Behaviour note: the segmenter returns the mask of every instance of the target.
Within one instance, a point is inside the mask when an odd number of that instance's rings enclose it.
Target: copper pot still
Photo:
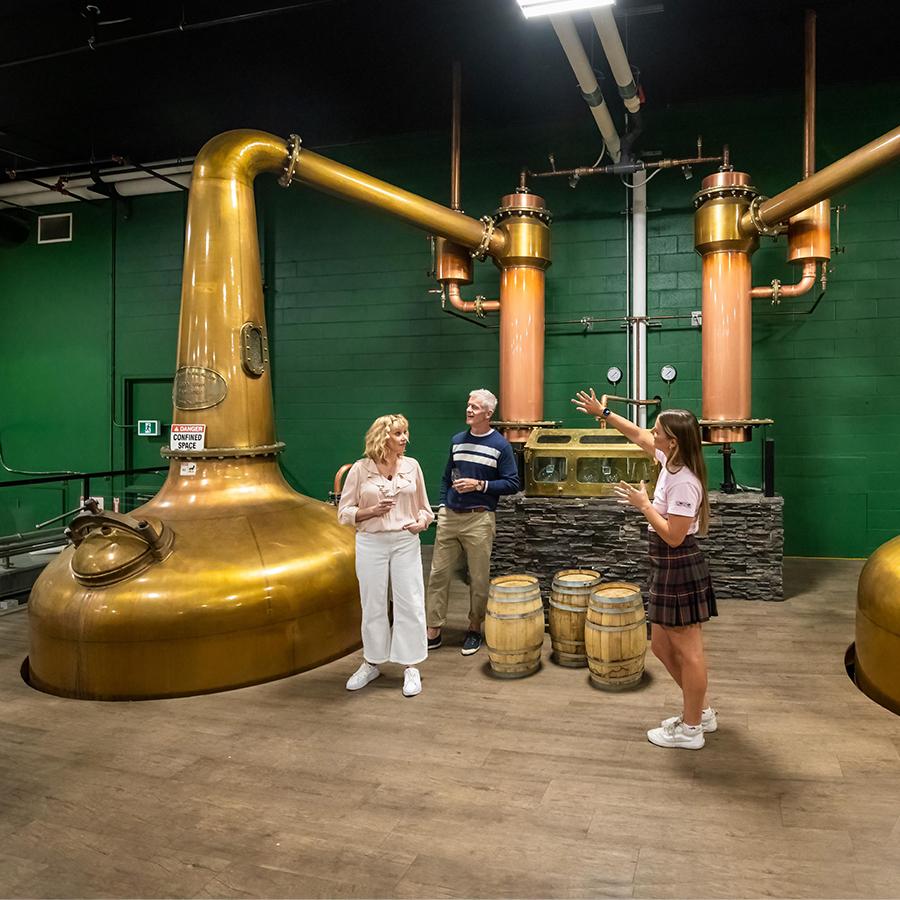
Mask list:
[[[334,507],[296,493],[283,478],[276,457],[284,447],[276,441],[253,186],[257,173],[282,173],[289,155],[285,141],[262,132],[234,131],[211,139],[196,158],[188,208],[173,423],[205,425],[205,448],[170,452],[169,475],[157,496],[127,516],[80,516],[72,525],[73,544],[48,566],[34,587],[29,604],[30,639],[29,678],[33,685],[50,693],[82,699],[115,700],[172,697],[237,688],[300,672],[352,652],[360,643],[360,615],[352,530],[338,525]]]

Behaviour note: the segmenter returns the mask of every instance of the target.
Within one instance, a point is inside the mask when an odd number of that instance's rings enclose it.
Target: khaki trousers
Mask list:
[[[481,623],[484,618],[490,584],[490,560],[496,528],[495,513],[488,511],[460,513],[444,507],[438,511],[436,536],[430,576],[426,596],[426,621],[429,628],[440,628],[445,624],[451,580],[462,567],[463,559],[468,567],[470,597],[469,618],[471,623]]]

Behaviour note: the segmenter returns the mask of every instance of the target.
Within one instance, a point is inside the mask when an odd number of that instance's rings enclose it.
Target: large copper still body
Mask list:
[[[79,515],[71,526],[72,545],[45,570],[31,593],[29,679],[35,687],[67,697],[112,700],[178,696],[240,687],[306,670],[348,653],[360,645],[360,615],[352,530],[337,524],[334,507],[295,493],[284,480],[275,457],[284,447],[276,441],[253,186],[258,173],[276,173],[285,188],[295,179],[337,196],[383,210],[479,256],[490,255],[502,269],[508,301],[530,342],[543,341],[543,271],[550,262],[547,218],[529,208],[532,196],[500,217],[476,220],[301,148],[300,141],[254,131],[232,131],[209,140],[195,160],[188,213],[173,418],[175,424],[205,426],[205,447],[170,452],[169,476],[157,496],[129,515],[106,513]],[[531,390],[543,372],[531,353],[524,356],[530,377],[522,387],[517,373],[512,390]],[[515,346],[507,357],[514,368],[523,359]]]

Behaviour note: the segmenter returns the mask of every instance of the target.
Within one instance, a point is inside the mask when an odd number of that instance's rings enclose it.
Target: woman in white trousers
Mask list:
[[[403,696],[411,697],[421,693],[421,678],[417,665],[427,657],[424,592],[419,533],[426,529],[434,519],[428,499],[422,472],[417,460],[404,456],[409,437],[408,421],[401,415],[384,415],[374,421],[365,437],[365,456],[354,464],[347,475],[338,510],[339,522],[356,527],[356,572],[359,583],[362,613],[363,664],[346,682],[347,690],[360,690],[380,675],[379,665],[390,662],[405,666]],[[393,628],[389,622],[387,595],[390,583],[393,600]]]

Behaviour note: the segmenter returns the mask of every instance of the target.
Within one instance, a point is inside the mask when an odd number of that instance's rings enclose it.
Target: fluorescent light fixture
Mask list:
[[[615,0],[517,0],[526,18],[530,18],[545,15],[561,14],[594,8],[614,5]]]

